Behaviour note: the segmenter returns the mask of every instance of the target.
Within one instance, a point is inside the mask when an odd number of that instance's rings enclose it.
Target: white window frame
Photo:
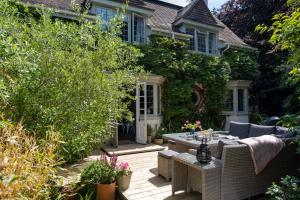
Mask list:
[[[142,44],[146,43],[146,21],[145,17],[142,16],[135,13],[132,13],[132,25],[131,27],[132,31],[131,29],[132,35],[132,43],[138,44]],[[135,21],[134,20],[135,16],[142,18],[143,18],[143,28],[144,32],[143,34],[144,38],[144,42],[142,43],[138,41],[135,41],[134,29],[134,25]]]
[[[189,27],[185,27],[185,33],[187,33],[187,29],[194,29],[194,33],[193,37],[194,41],[194,50],[189,50],[193,52],[202,53],[208,55],[217,55],[217,42],[218,34],[216,32],[206,31],[201,30],[197,28],[188,26]],[[198,48],[198,33],[204,34],[205,36],[205,41],[206,47],[205,52],[199,51]],[[214,34],[214,38],[213,45],[212,53],[209,53],[209,35],[210,33]]]

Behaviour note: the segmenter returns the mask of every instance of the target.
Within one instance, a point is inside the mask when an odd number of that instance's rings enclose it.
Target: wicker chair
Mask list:
[[[297,161],[299,158],[296,152],[296,144],[288,144],[268,165],[260,174],[256,175],[255,172],[253,163],[250,152],[248,146],[242,144],[240,145],[235,145],[225,146],[223,152],[222,161],[223,165],[222,167],[221,190],[221,200],[239,200],[252,197],[256,195],[261,194],[266,192],[268,187],[275,181],[276,182],[280,180],[280,178],[288,174],[291,175],[297,175]]]

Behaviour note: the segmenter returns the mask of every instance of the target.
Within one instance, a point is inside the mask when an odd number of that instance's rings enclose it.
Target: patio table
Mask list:
[[[173,150],[174,150],[180,153],[188,152],[189,149],[197,149],[201,143],[201,141],[187,137],[187,133],[174,133],[170,134],[164,134],[163,137],[164,139],[173,141],[176,143]],[[218,142],[221,140],[233,140],[231,139],[226,139],[227,136],[222,134],[218,134],[221,132],[213,132],[217,134],[219,135],[217,136],[219,137],[211,137],[213,138],[209,141],[207,143],[210,149],[211,153],[211,155],[215,157],[217,155],[218,147]],[[199,132],[196,132],[196,134],[199,134]]]
[[[196,156],[188,153],[182,153],[173,157],[172,191],[172,195],[175,195],[175,192],[179,191],[184,190],[188,192],[192,190],[202,193],[202,200],[220,200],[221,196],[221,169],[222,165],[222,161],[214,158],[211,162],[207,164],[202,164],[197,161]]]

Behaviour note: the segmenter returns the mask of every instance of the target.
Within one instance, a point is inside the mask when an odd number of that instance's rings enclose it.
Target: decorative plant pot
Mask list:
[[[154,139],[154,143],[158,145],[162,145],[163,143],[163,139],[161,137],[160,139],[156,138]]]
[[[122,190],[123,191],[128,189],[129,188],[132,174],[132,173],[131,171],[129,175],[124,175],[120,177],[117,179],[117,183],[119,190]]]
[[[102,183],[97,184],[97,200],[115,200],[116,183],[115,180],[113,183],[109,184],[100,184]]]
[[[152,136],[147,136],[147,143],[150,144],[152,140]]]

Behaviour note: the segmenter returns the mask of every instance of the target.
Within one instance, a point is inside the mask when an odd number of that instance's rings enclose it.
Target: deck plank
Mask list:
[[[171,182],[168,182],[163,178],[157,175],[157,159],[158,151],[154,152],[149,152],[136,154],[126,155],[119,156],[119,161],[124,161],[129,163],[133,172],[131,181],[130,188],[121,194],[128,200],[141,200],[139,199],[148,200],[161,200],[165,199],[166,200],[170,199],[175,200],[192,200],[201,199],[201,193],[187,193],[189,194],[181,193],[177,194],[174,196],[171,195]]]

